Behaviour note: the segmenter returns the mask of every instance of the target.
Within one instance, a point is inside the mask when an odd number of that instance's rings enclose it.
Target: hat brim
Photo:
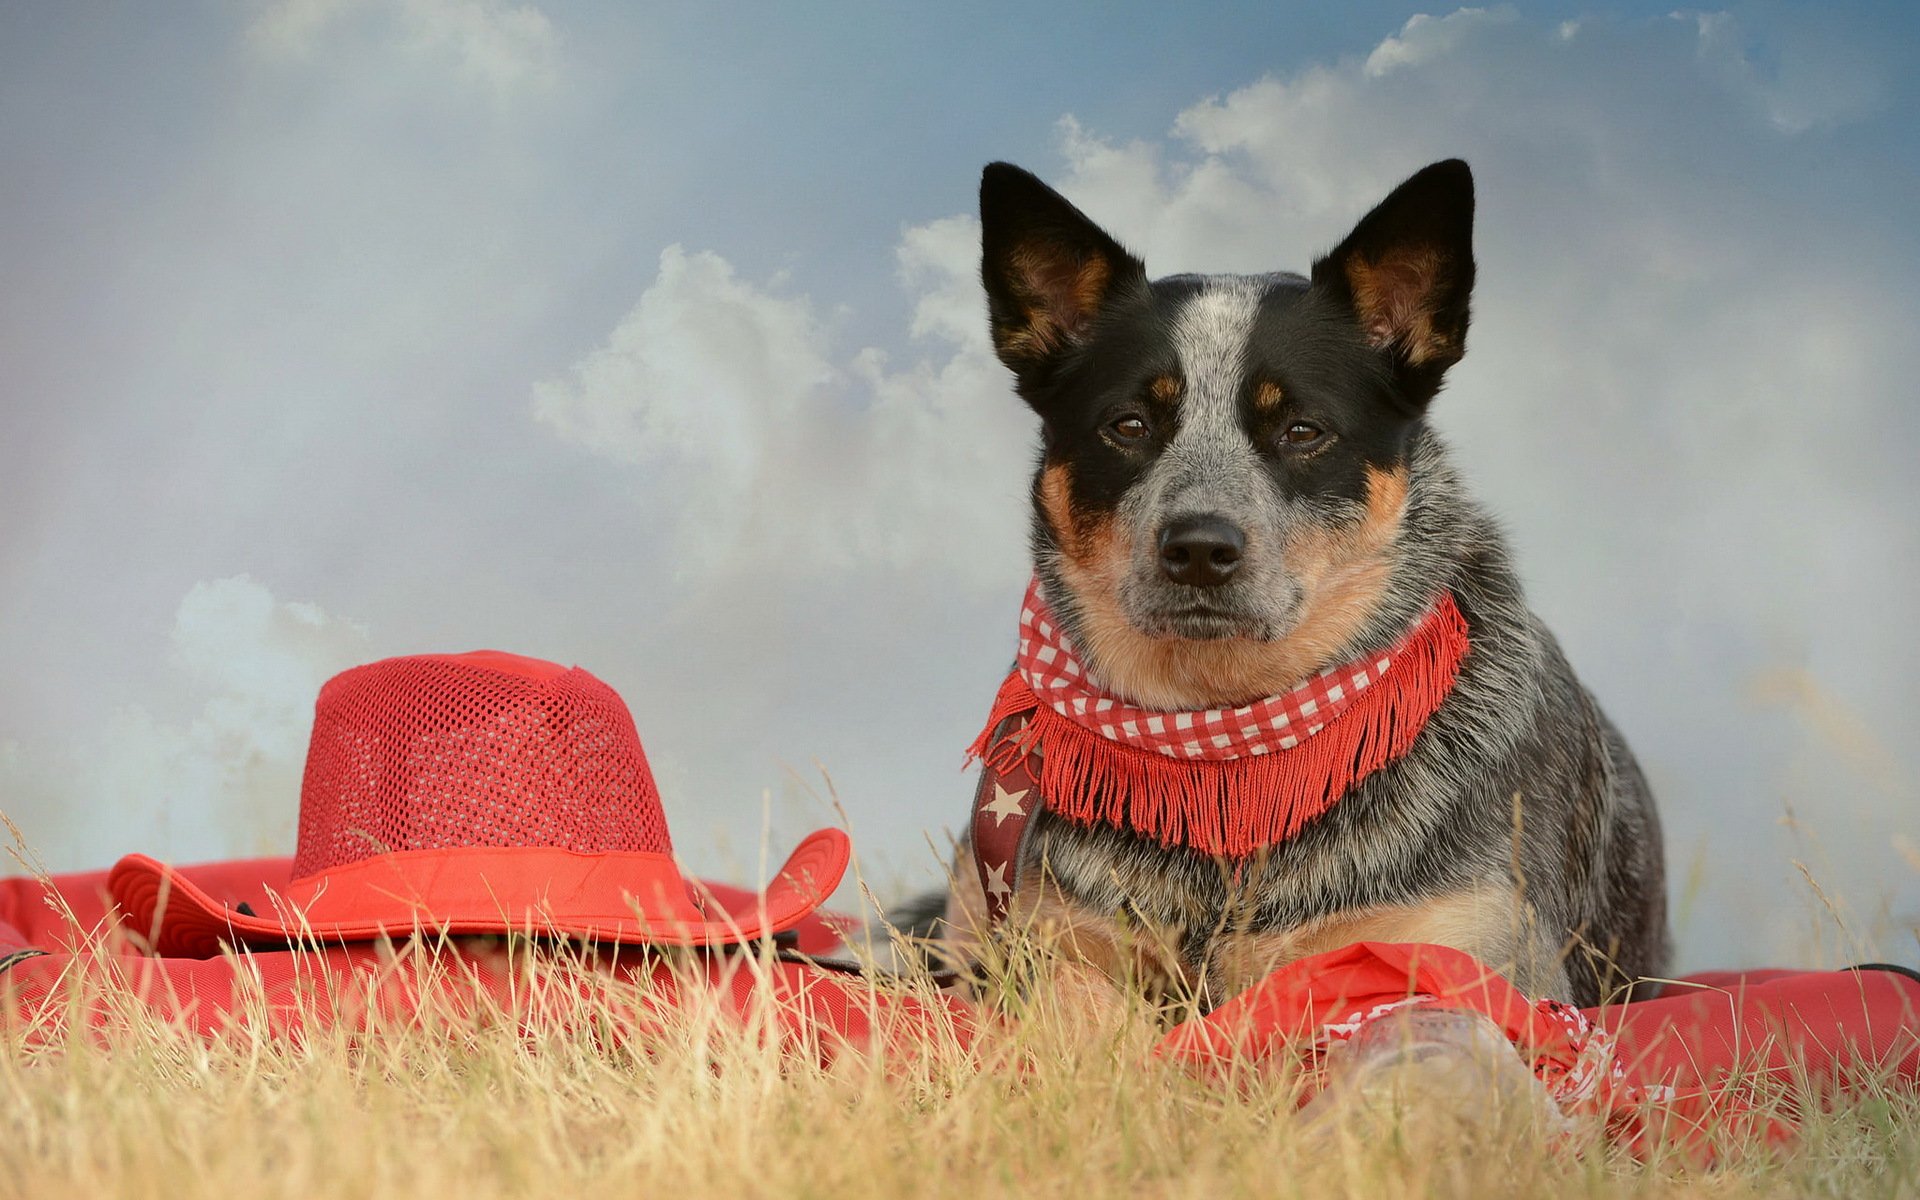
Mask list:
[[[294,941],[349,942],[429,932],[455,935],[520,933],[621,944],[722,945],[753,941],[791,929],[819,908],[842,880],[851,853],[845,832],[826,828],[804,837],[753,905],[729,910],[683,876],[670,855],[632,852],[586,854],[546,847],[467,847],[385,853],[299,879],[268,895],[271,911],[247,913],[222,902],[180,871],[143,854],[129,854],[109,873],[108,888],[132,932],[145,937],[155,952],[165,956],[208,957],[230,947],[281,946]]]

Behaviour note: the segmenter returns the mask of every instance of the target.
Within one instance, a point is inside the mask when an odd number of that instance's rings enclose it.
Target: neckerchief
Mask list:
[[[999,917],[1010,893],[1019,837],[1037,803],[1081,825],[1101,823],[1225,859],[1247,857],[1297,833],[1365,777],[1405,755],[1449,692],[1468,648],[1467,626],[1451,595],[1443,592],[1394,644],[1358,660],[1326,668],[1285,692],[1232,708],[1171,712],[1143,708],[1101,686],[1046,604],[1036,579],[1021,604],[1019,654],[970,753],[986,764],[973,811],[974,850],[992,914]]]

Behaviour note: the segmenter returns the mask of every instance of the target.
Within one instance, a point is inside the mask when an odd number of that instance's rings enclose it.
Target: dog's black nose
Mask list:
[[[1237,568],[1245,549],[1245,536],[1237,526],[1219,516],[1205,515],[1178,519],[1163,527],[1158,538],[1160,565],[1164,574],[1174,582],[1201,587],[1215,587],[1225,583]]]

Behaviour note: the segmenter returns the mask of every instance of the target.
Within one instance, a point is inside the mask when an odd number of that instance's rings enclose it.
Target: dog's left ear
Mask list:
[[[1404,182],[1360,221],[1349,237],[1312,267],[1312,283],[1351,311],[1368,343],[1390,358],[1406,401],[1422,407],[1439,391],[1445,371],[1463,356],[1475,266],[1472,253],[1473,179],[1467,163],[1454,159],[1431,164]]]

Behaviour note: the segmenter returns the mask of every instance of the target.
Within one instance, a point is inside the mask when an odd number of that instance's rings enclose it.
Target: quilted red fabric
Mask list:
[[[1920,1086],[1920,980],[1889,970],[1717,973],[1671,984],[1657,998],[1581,1011],[1551,1000],[1531,1001],[1485,965],[1456,949],[1433,945],[1361,943],[1294,962],[1201,1019],[1174,1028],[1156,1051],[1204,1071],[1289,1054],[1313,1064],[1331,1043],[1353,1036],[1365,1024],[1411,1004],[1481,1013],[1501,1029],[1554,1098],[1568,1109],[1605,1115],[1617,1140],[1640,1150],[1656,1139],[1680,1142],[1705,1161],[1714,1158],[1716,1139],[1758,1132],[1779,1141],[1791,1129],[1748,1103],[1769,1077],[1835,1090],[1873,1078]]]
[[[1669,984],[1657,998],[1588,1010],[1529,1000],[1473,958],[1445,947],[1363,943],[1293,963],[1207,1016],[1171,1030],[1157,1052],[1200,1072],[1287,1055],[1308,1059],[1370,1019],[1412,1003],[1467,1009],[1493,1019],[1557,1100],[1605,1112],[1615,1136],[1633,1148],[1739,1130],[1746,1091],[1770,1075],[1808,1081],[1817,1089],[1844,1089],[1870,1079],[1920,1087],[1920,980],[1886,970],[1712,972]],[[389,1017],[417,1010],[428,987],[440,987],[449,1003],[478,993],[506,1001],[513,982],[505,958],[492,951],[461,952],[457,971],[423,974],[379,947],[362,943],[301,952],[255,951],[242,958],[101,957],[83,946],[86,931],[105,930],[112,920],[102,871],[37,880],[0,878],[0,1022],[55,1031],[74,1017],[72,980],[109,971],[127,997],[206,1036],[232,1021],[264,1019],[274,1031],[296,1034],[311,1020],[358,1022],[373,1006]],[[937,1037],[975,1038],[983,1019],[952,997],[928,1000],[877,993],[861,980],[804,962],[782,960],[747,970],[739,955],[683,953],[679,972],[643,949],[625,948],[600,954],[577,984],[622,977],[650,984],[631,1012],[633,1032],[668,1019],[692,986],[742,1022],[770,1029],[788,1052],[827,1063],[880,1041],[904,1052]],[[290,859],[243,860],[188,868],[199,885],[234,902],[256,899],[287,881]],[[833,916],[815,915],[794,930],[799,950],[828,956],[843,944]],[[81,1018],[98,1024],[113,1020],[116,1008],[95,995]],[[723,885],[708,885],[724,903],[752,906],[754,894]]]
[[[356,1025],[374,1012],[389,1020],[419,1010],[433,989],[439,1002],[455,1006],[483,996],[507,1006],[527,1000],[503,953],[456,942],[452,961],[443,954],[431,969],[369,942],[289,951],[253,951],[240,958],[162,958],[135,953],[106,955],[86,946],[90,932],[114,928],[104,871],[36,878],[0,878],[0,965],[0,1003],[0,1021],[57,1036],[73,1018],[76,999],[84,1020],[106,1025],[127,999],[207,1037],[236,1020],[264,1020],[274,1033],[297,1034],[313,1022]],[[646,988],[621,994],[630,1033],[641,1034],[667,1020],[692,986],[742,1024],[769,1028],[788,1052],[816,1058],[824,1065],[880,1041],[904,1051],[935,1037],[971,1038],[975,1021],[966,1006],[948,997],[930,1001],[879,992],[850,977],[800,961],[759,962],[724,953],[685,953],[668,960],[635,946],[599,952],[571,982],[588,990],[612,978],[646,983]],[[198,884],[229,902],[263,902],[267,888],[285,888],[293,862],[285,857],[216,863],[182,869]],[[815,914],[791,931],[793,948],[811,956],[843,948],[841,919]],[[715,899],[748,915],[759,900],[751,891],[722,884],[707,884]],[[116,996],[103,997],[93,985],[111,980]],[[122,931],[137,944],[141,931]]]

